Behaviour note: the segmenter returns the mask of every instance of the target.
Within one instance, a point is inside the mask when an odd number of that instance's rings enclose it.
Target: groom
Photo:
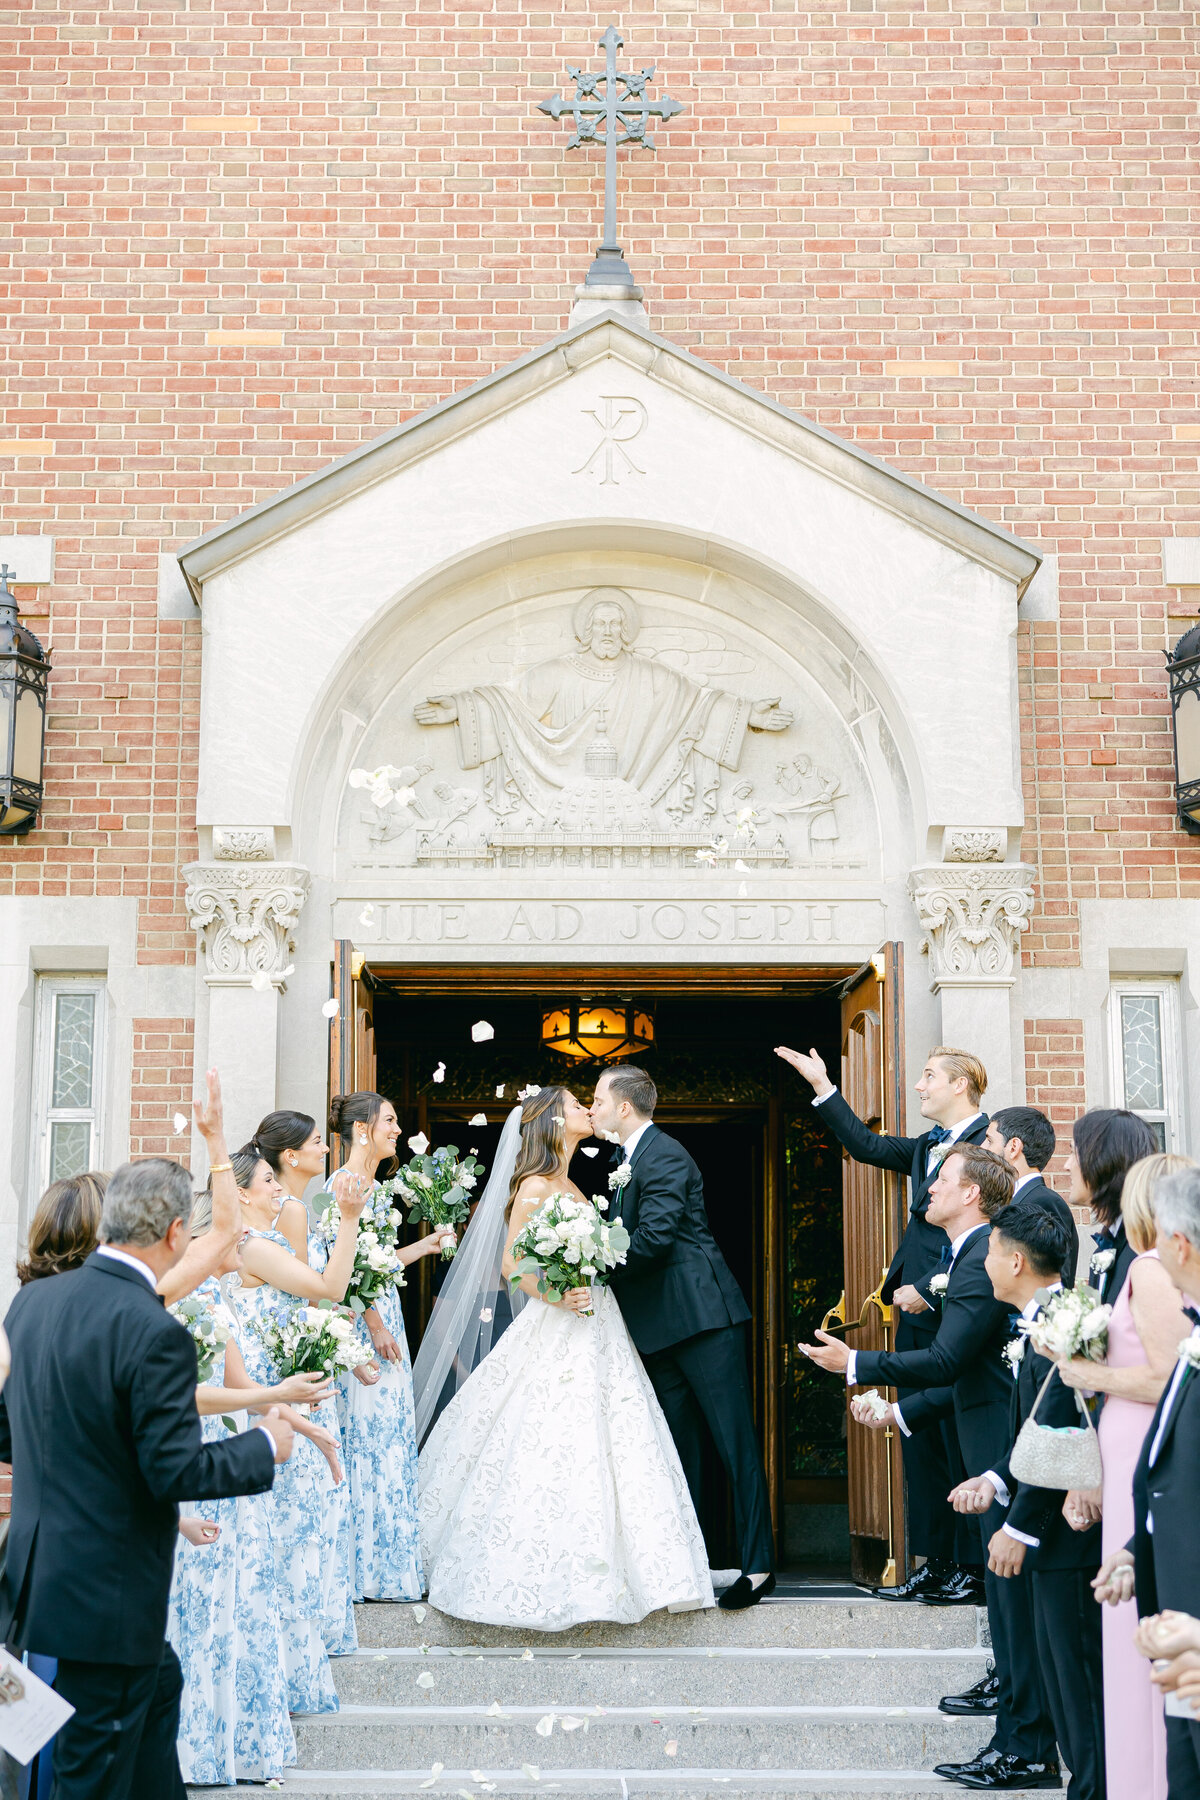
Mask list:
[[[648,1073],[626,1066],[606,1071],[597,1082],[591,1114],[595,1133],[620,1140],[609,1185],[613,1192],[610,1217],[620,1217],[631,1237],[626,1262],[612,1272],[611,1283],[632,1339],[642,1357],[678,1449],[695,1507],[700,1506],[702,1421],[708,1425],[732,1485],[742,1575],[721,1597],[718,1605],[731,1611],[754,1605],[775,1589],[773,1540],[767,1487],[755,1433],[743,1328],[752,1315],[711,1233],[706,1214],[700,1170],[684,1147],[652,1123],[658,1093]]]

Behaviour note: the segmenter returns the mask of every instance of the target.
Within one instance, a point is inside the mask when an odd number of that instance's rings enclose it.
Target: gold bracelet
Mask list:
[[[226,1161],[221,1163],[210,1165],[209,1175],[232,1171],[233,1165],[231,1161]]]

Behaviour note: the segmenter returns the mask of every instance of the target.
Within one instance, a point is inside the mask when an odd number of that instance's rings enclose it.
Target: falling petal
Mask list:
[[[416,1684],[425,1689],[431,1689],[435,1684],[435,1677],[430,1671],[423,1671],[416,1676]]]
[[[181,1112],[176,1112],[173,1117],[173,1128],[175,1133],[180,1134],[188,1130],[189,1122],[185,1115]]]
[[[487,1020],[479,1020],[472,1027],[471,1035],[474,1042],[478,1043],[493,1040],[495,1033],[494,1028]]]
[[[339,1001],[335,998],[331,998],[325,1002],[322,1008],[323,1015],[326,1019],[331,1021],[338,1016],[339,1008]]]
[[[742,873],[747,873],[751,872],[749,867],[743,859],[736,859],[733,865],[735,872]]]
[[[252,974],[250,984],[253,991],[261,993],[268,991],[272,985],[271,975],[263,970],[257,970]]]
[[[369,927],[373,923],[373,919],[375,908],[373,903],[368,903],[358,917],[359,924],[365,927]]]
[[[487,1119],[485,1113],[476,1113],[469,1121],[470,1127],[486,1127],[487,1123]]]
[[[664,1746],[664,1754],[670,1757],[677,1756],[678,1744],[677,1740],[669,1740]]]
[[[555,1718],[553,1714],[543,1716],[537,1723],[535,1727],[537,1734],[543,1737],[549,1737],[554,1729]]]
[[[482,1308],[479,1315],[481,1323],[490,1323],[493,1319],[493,1310],[489,1308]]]
[[[427,1608],[423,1605],[414,1605],[412,1609],[412,1616],[417,1623],[423,1622],[426,1616]]]
[[[540,1781],[540,1770],[538,1766],[526,1763],[522,1765],[522,1772],[531,1780],[535,1782]]]
[[[531,1084],[522,1089],[518,1090],[517,1099],[522,1102],[529,1098],[535,1097],[542,1091],[540,1086]]]
[[[602,1134],[607,1141],[619,1145],[621,1141],[619,1134],[613,1130],[605,1130]]]
[[[410,786],[405,786],[395,790],[392,796],[394,803],[398,809],[408,808],[416,797],[416,789]]]
[[[500,1084],[496,1086],[495,1093],[495,1097],[499,1099],[505,1098],[506,1084]]]
[[[746,898],[748,891],[747,884],[743,882],[739,884],[738,891],[738,898]]]
[[[407,1140],[409,1148],[418,1156],[424,1155],[429,1148],[429,1141],[426,1135],[422,1132]]]
[[[582,1153],[589,1158],[593,1158],[598,1155],[598,1147],[584,1147]]]
[[[439,1062],[439,1064],[433,1073],[432,1078],[433,1082],[439,1084],[443,1082],[445,1078],[446,1066],[444,1062]]]

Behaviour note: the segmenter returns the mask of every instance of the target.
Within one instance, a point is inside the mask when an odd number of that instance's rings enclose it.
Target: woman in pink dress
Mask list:
[[[1125,1178],[1120,1205],[1126,1236],[1137,1253],[1116,1299],[1110,1323],[1105,1366],[1078,1359],[1058,1365],[1067,1385],[1106,1395],[1098,1426],[1102,1460],[1102,1555],[1126,1543],[1133,1532],[1132,1478],[1147,1428],[1177,1359],[1179,1341],[1190,1329],[1177,1291],[1158,1262],[1152,1195],[1163,1176],[1194,1165],[1189,1157],[1158,1153],[1133,1164]],[[1103,1607],[1103,1659],[1107,1785],[1108,1800],[1167,1800],[1166,1741],[1162,1692],[1150,1683],[1151,1664],[1135,1647],[1136,1602]],[[1070,1523],[1082,1527],[1095,1517],[1096,1495],[1071,1494],[1063,1509]]]

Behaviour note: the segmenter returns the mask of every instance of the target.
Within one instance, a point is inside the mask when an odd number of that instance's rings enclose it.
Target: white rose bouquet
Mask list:
[[[199,1385],[207,1384],[213,1374],[219,1355],[223,1350],[231,1335],[228,1327],[218,1320],[212,1308],[198,1295],[194,1293],[169,1306],[168,1310],[187,1330],[196,1347]]]
[[[1101,1303],[1098,1292],[1085,1284],[1081,1283],[1050,1296],[1040,1317],[1031,1321],[1019,1321],[1019,1328],[1025,1332],[1037,1353],[1053,1361],[1082,1357],[1097,1362],[1104,1361],[1107,1345],[1107,1334],[1112,1307]]]
[[[403,1268],[396,1247],[403,1215],[393,1203],[390,1183],[376,1183],[359,1219],[354,1265],[346,1292],[346,1303],[356,1315],[365,1312],[390,1285],[406,1286]],[[327,1245],[332,1249],[341,1224],[341,1216],[336,1197],[330,1194],[321,1215],[322,1229]]]
[[[457,1146],[447,1145],[429,1153],[416,1154],[386,1186],[393,1195],[408,1203],[408,1222],[427,1221],[435,1230],[455,1227],[466,1222],[470,1214],[470,1197],[484,1166],[471,1152],[460,1158]],[[452,1232],[445,1232],[442,1241],[442,1259],[448,1261],[456,1254],[457,1242]]]
[[[258,1333],[281,1381],[293,1374],[318,1371],[334,1377],[372,1359],[372,1346],[363,1344],[356,1330],[354,1312],[325,1299],[313,1304],[302,1305],[271,1321]]]
[[[605,1284],[613,1268],[624,1262],[630,1241],[628,1232],[620,1222],[607,1223],[602,1216],[608,1201],[599,1197],[588,1203],[565,1194],[552,1194],[543,1201],[511,1245],[516,1268],[509,1281],[514,1290],[525,1275],[536,1275],[539,1294],[560,1294],[575,1288]]]

